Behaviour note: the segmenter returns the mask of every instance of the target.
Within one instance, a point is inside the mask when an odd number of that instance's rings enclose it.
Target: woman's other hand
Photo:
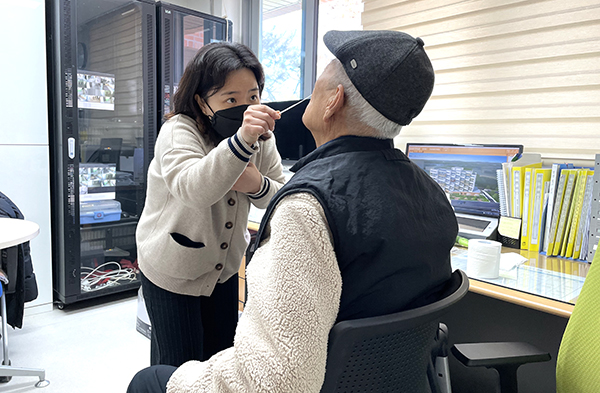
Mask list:
[[[275,125],[275,121],[281,117],[279,112],[265,105],[251,105],[244,113],[244,117],[241,129],[242,137],[246,143],[252,146],[256,143],[259,137],[263,134],[274,130]]]
[[[259,192],[262,184],[262,176],[255,165],[250,161],[234,185],[232,186],[232,190],[249,194],[255,194]]]

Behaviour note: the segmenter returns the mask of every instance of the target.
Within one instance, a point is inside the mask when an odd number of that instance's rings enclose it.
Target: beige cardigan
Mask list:
[[[155,147],[155,156],[149,166],[146,202],[136,232],[139,269],[151,282],[164,289],[181,294],[196,296],[211,294],[217,282],[223,282],[237,272],[248,244],[247,219],[251,203],[260,208],[266,207],[271,198],[283,184],[284,178],[280,157],[277,151],[274,136],[266,141],[260,141],[252,148],[241,137],[240,132],[214,146],[208,139],[200,135],[194,120],[185,115],[176,115],[162,125]],[[249,162],[253,162],[263,176],[261,190],[256,194],[250,195],[230,190]]]
[[[177,369],[168,382],[167,393],[231,393],[235,392],[278,393],[290,392],[307,393],[318,393],[324,381],[328,335],[337,317],[341,295],[342,281],[328,225],[320,204],[311,194],[301,193],[284,197],[274,212],[270,221],[271,233],[254,255],[247,269],[248,300],[236,331],[234,346],[218,353],[205,362],[189,361]]]

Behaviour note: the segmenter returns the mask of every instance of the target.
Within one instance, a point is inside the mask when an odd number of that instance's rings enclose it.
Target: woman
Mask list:
[[[222,349],[232,346],[237,320],[237,272],[248,244],[247,218],[251,203],[263,209],[284,182],[281,160],[271,133],[280,114],[259,102],[264,85],[264,72],[258,60],[246,46],[221,42],[204,46],[187,65],[173,100],[173,111],[167,115],[156,142],[154,158],[149,166],[147,196],[136,234],[143,293],[152,329],[151,348],[151,363],[178,366],[189,360],[205,360]]]

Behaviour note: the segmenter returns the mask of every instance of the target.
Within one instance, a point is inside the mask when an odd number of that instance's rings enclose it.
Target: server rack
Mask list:
[[[231,21],[190,9],[164,2],[157,2],[158,36],[157,41],[158,61],[157,65],[159,78],[158,85],[158,128],[164,121],[163,117],[171,110],[171,99],[177,88],[185,67],[201,47],[209,43],[217,41],[231,41],[233,25]]]
[[[137,264],[135,229],[144,204],[146,188],[146,172],[151,159],[156,135],[156,8],[153,0],[48,0],[46,4],[47,23],[49,120],[51,152],[51,188],[53,247],[53,279],[55,298],[59,307],[82,300],[139,287],[139,278],[126,273],[134,272]]]

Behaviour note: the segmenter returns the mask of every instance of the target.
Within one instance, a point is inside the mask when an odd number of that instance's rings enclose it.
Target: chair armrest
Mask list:
[[[455,344],[451,350],[455,357],[467,366],[473,367],[478,366],[493,367],[509,365],[519,365],[527,363],[549,361],[551,358],[550,353],[542,351],[530,344],[521,342],[491,342],[487,343],[475,343]]]

